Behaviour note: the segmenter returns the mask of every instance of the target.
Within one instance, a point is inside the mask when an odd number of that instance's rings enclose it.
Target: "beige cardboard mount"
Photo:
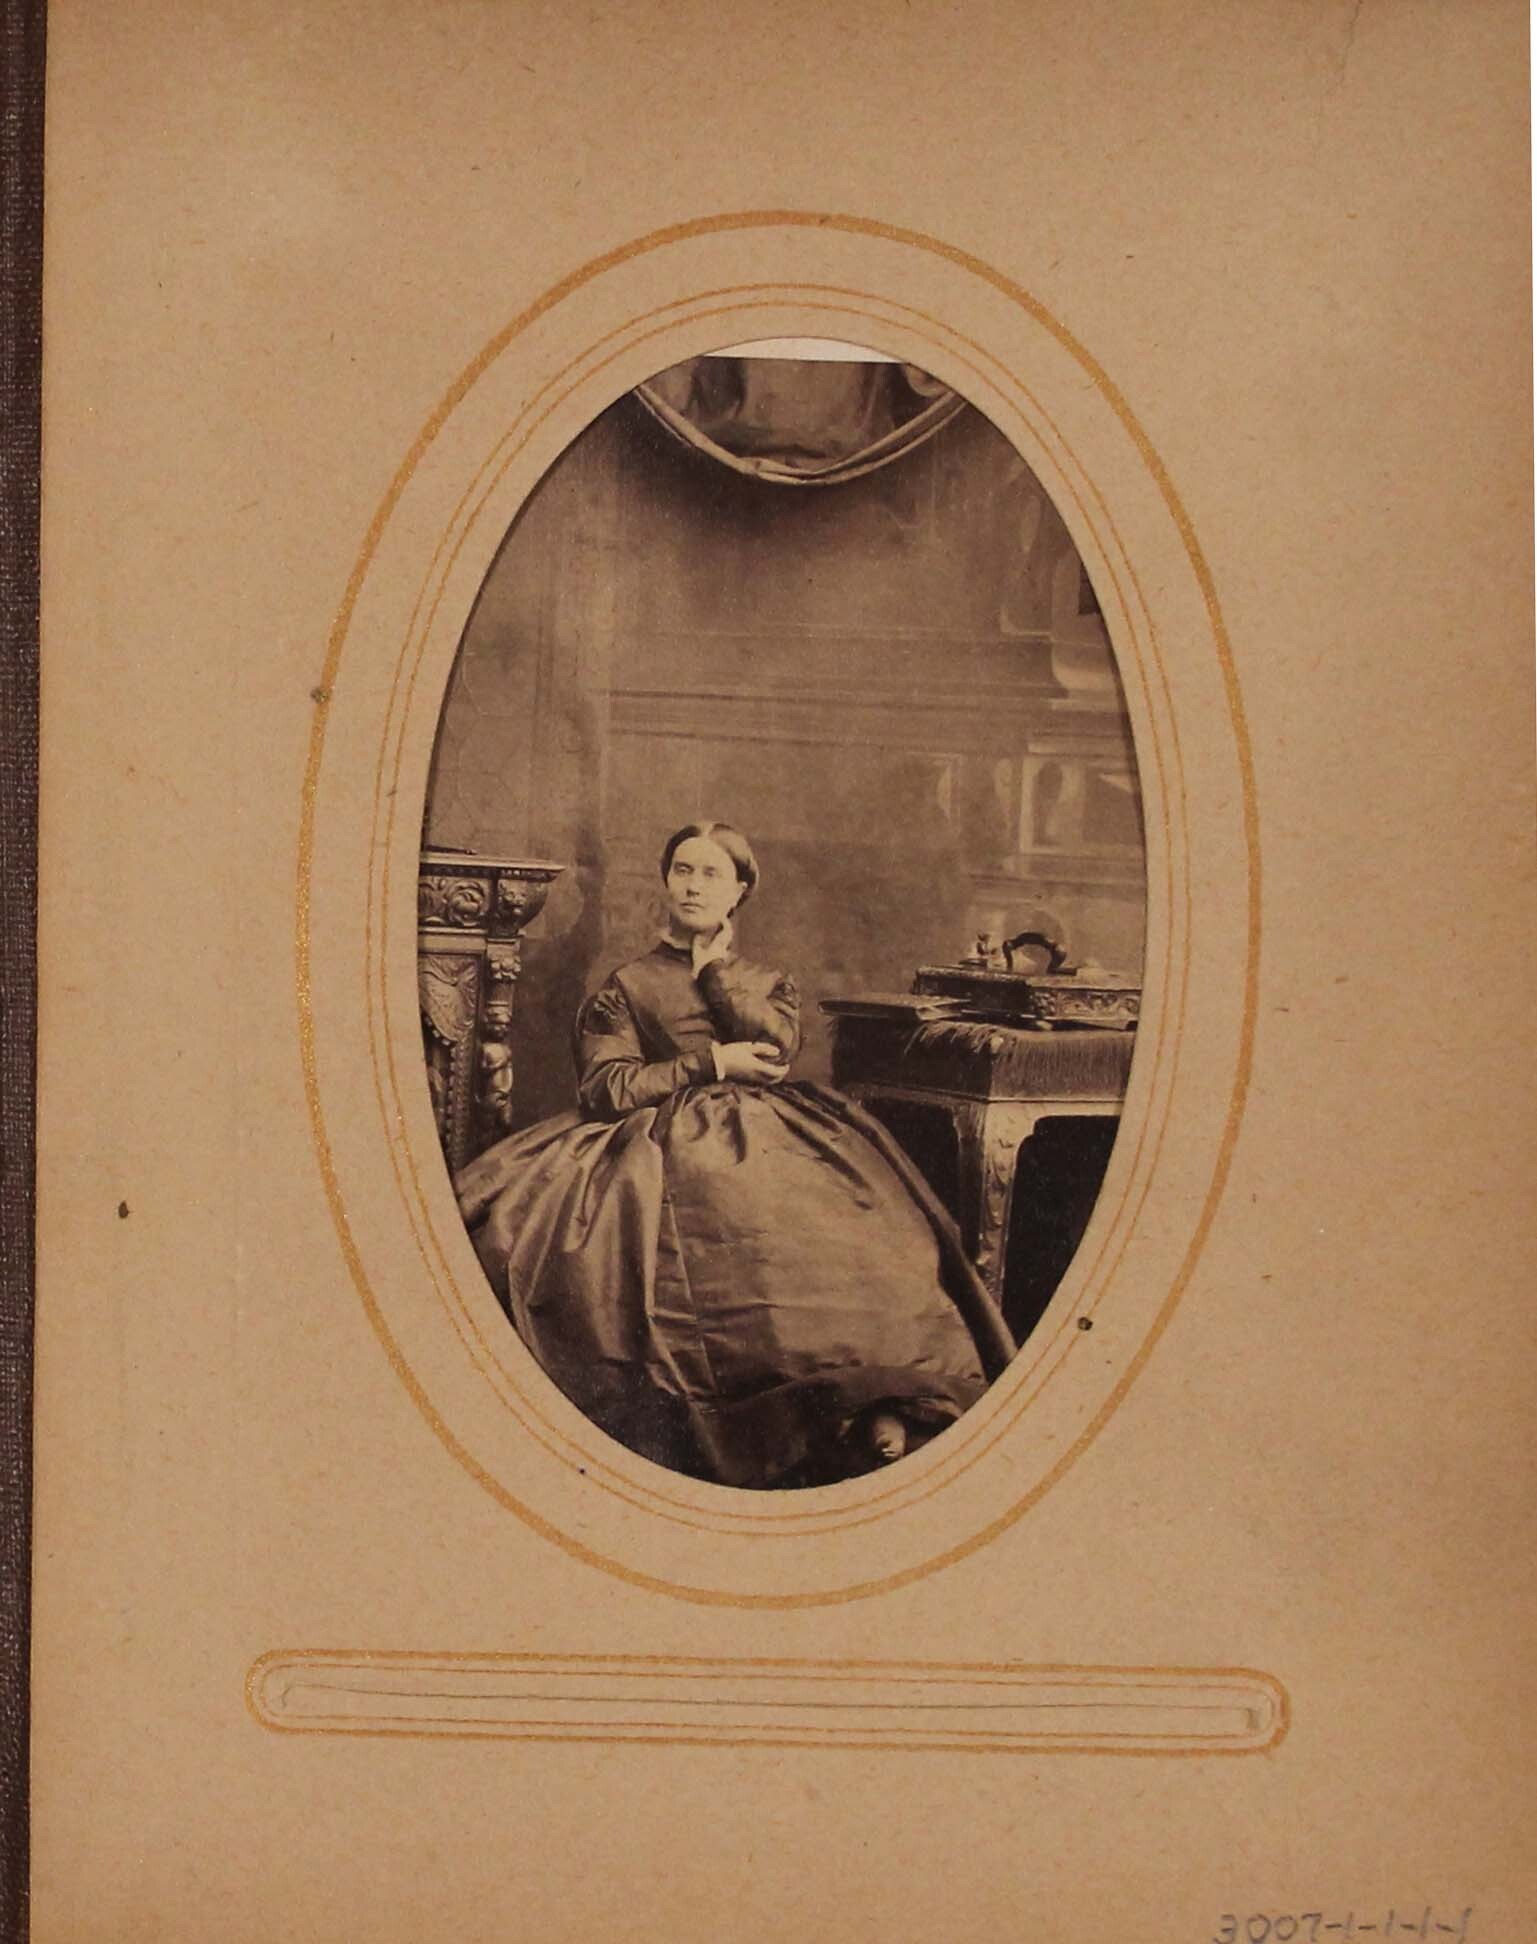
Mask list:
[[[1523,14],[1507,4],[775,9],[643,5],[588,17],[520,6],[95,10],[71,0],[51,20],[33,1936],[53,1940],[927,1936],[1100,1940],[1518,1938],[1537,1895],[1517,1813],[1529,1788],[1532,793]],[[597,1436],[510,1336],[458,1220],[420,1077],[414,886],[432,740],[464,620],[515,512],[573,435],[630,386],[691,354],[796,336],[852,343],[932,371],[986,412],[1045,485],[1087,563],[1115,646],[1139,759],[1149,865],[1144,1011],[1121,1137],[1083,1246],[1022,1357],[953,1432],[886,1474],[806,1494],[737,1494],[658,1471]]]

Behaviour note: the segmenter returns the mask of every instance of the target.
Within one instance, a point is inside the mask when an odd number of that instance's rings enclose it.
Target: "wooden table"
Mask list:
[[[959,1167],[957,1220],[980,1273],[1002,1306],[1012,1200],[1020,1151],[1047,1118],[1120,1115],[1135,1041],[1134,1032],[1065,1027],[1042,1030],[1019,1025],[943,1020],[913,1026],[908,1020],[841,1010],[834,1019],[833,1084],[879,1115],[884,1103],[904,1103],[943,1112],[954,1127]]]

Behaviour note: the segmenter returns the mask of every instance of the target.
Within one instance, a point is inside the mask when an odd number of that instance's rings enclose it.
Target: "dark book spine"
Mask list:
[[[35,970],[38,720],[39,523],[44,0],[0,0],[0,446],[0,1935],[23,1940],[27,1934],[28,1595],[30,1548],[36,974]]]

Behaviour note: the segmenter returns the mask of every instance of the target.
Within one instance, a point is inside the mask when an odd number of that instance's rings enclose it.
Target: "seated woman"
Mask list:
[[[558,1387],[603,1430],[656,1463],[734,1487],[825,1483],[896,1459],[963,1413],[1005,1365],[1014,1347],[950,1220],[910,1161],[876,1120],[834,1090],[786,1078],[799,1044],[798,997],[789,977],[736,955],[732,916],[759,884],[748,840],[724,823],[691,823],[667,841],[661,860],[670,924],[649,953],[621,967],[582,1007],[574,1033],[580,1108],[503,1139],[462,1171],[455,1186],[478,1253],[522,1340]]]

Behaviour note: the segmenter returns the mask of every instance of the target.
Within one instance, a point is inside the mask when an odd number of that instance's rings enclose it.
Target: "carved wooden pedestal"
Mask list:
[[[422,852],[418,895],[419,993],[429,1082],[440,1138],[452,1173],[511,1126],[513,1067],[510,1039],[523,933],[542,908],[550,886],[565,866],[545,860],[492,858],[444,849]]]

